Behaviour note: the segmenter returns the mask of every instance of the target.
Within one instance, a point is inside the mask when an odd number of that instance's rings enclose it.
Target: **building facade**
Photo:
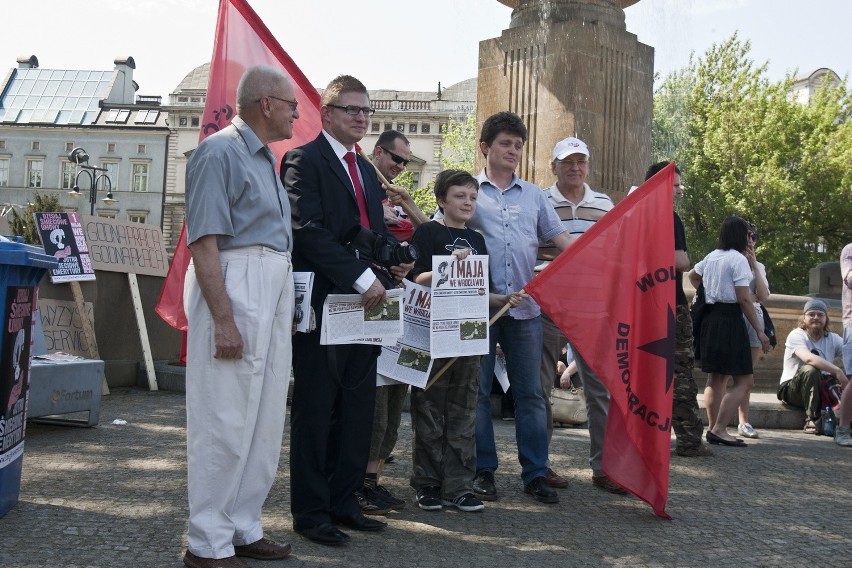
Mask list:
[[[65,210],[97,215],[160,226],[162,222],[164,177],[169,133],[166,114],[160,106],[160,97],[136,96],[138,85],[133,81],[134,61],[132,57],[117,58],[111,71],[41,69],[35,56],[20,58],[0,85],[0,203],[5,211],[26,206],[31,201],[34,192],[56,195]],[[106,169],[105,178],[98,182],[94,208],[90,201],[91,177],[70,160],[69,155],[75,148],[83,148],[89,157],[88,165]],[[113,198],[104,201],[111,190]],[[74,195],[75,185],[80,191]]]

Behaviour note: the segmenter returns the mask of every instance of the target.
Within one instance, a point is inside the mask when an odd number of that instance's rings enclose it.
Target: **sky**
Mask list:
[[[249,0],[251,5],[312,83],[321,87],[341,72],[355,75],[371,89],[434,90],[476,76],[479,41],[496,37],[509,26],[511,10],[495,0],[363,0],[359,2],[336,0]],[[72,2],[65,0],[3,1],[3,28],[0,32],[0,69],[13,69],[19,56],[37,55],[41,68],[109,70],[118,56],[133,56],[137,66],[133,77],[140,86],[138,94],[168,96],[187,73],[211,58],[218,0],[96,0]],[[655,69],[661,76],[687,65],[690,53],[699,55],[739,30],[739,37],[752,43],[751,57],[758,63],[769,62],[769,77],[776,81],[797,68],[800,74],[828,66],[842,77],[852,71],[852,35],[847,27],[852,19],[852,0],[642,0],[626,10],[627,30],[655,49]]]

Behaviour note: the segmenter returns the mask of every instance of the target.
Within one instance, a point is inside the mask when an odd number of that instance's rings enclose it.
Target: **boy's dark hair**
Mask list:
[[[726,250],[736,250],[742,253],[746,250],[748,244],[747,239],[749,228],[747,222],[743,219],[737,216],[729,216],[723,222],[721,227],[717,249]]]
[[[480,136],[480,142],[485,142],[489,147],[500,133],[506,133],[519,136],[525,143],[527,140],[527,129],[522,120],[519,116],[514,113],[503,111],[490,116],[484,121]]]
[[[433,189],[436,199],[446,199],[449,188],[453,186],[466,186],[474,188],[478,190],[479,186],[479,182],[469,173],[463,170],[449,169],[440,172],[436,177]],[[443,214],[443,208],[438,204],[439,209]]]
[[[650,166],[646,172],[645,177],[645,181],[649,180],[652,177],[667,166],[671,161],[662,161],[654,164]],[[679,175],[681,175],[681,172],[677,166],[675,166],[675,172]]]

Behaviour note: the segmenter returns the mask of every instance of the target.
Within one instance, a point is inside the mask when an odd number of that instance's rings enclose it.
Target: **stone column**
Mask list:
[[[620,199],[631,185],[640,183],[650,162],[653,91],[653,48],[638,42],[636,36],[626,31],[623,8],[638,0],[500,0],[514,9],[510,26],[500,37],[480,42],[477,111],[478,126],[492,113],[508,110],[519,114],[528,127],[529,137],[518,172],[519,176],[545,187],[556,181],[549,165],[554,144],[567,136],[576,136],[586,141],[592,154],[588,182],[595,189]]]

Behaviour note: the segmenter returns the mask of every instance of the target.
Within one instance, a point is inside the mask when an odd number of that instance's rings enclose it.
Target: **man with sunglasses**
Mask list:
[[[363,516],[356,494],[363,485],[370,444],[375,398],[376,363],[381,348],[365,344],[321,345],[319,328],[293,337],[293,367],[295,380],[291,419],[291,506],[294,530],[309,540],[326,545],[342,545],[350,539],[335,524],[361,531],[384,530],[386,523]],[[355,144],[365,136],[373,111],[365,86],[354,77],[343,75],[333,79],[322,94],[320,112],[323,129],[314,141],[287,153],[281,167],[281,178],[289,194],[292,213],[295,270],[315,272],[311,308],[319,315],[328,293],[359,293],[366,308],[378,307],[385,300],[385,289],[367,264],[345,249],[346,236],[358,228],[374,231],[394,240],[384,224],[382,205],[383,193],[372,165],[355,153]],[[393,266],[390,271],[400,280],[414,265]]]
[[[410,160],[410,144],[408,140],[401,132],[391,129],[383,132],[379,137],[373,151],[373,163],[387,181],[391,182],[402,173]],[[386,198],[383,203],[386,224],[393,235],[400,241],[408,241],[413,234],[414,228],[412,221],[403,215],[400,207],[391,205]],[[404,189],[391,186],[394,191],[407,193]]]

